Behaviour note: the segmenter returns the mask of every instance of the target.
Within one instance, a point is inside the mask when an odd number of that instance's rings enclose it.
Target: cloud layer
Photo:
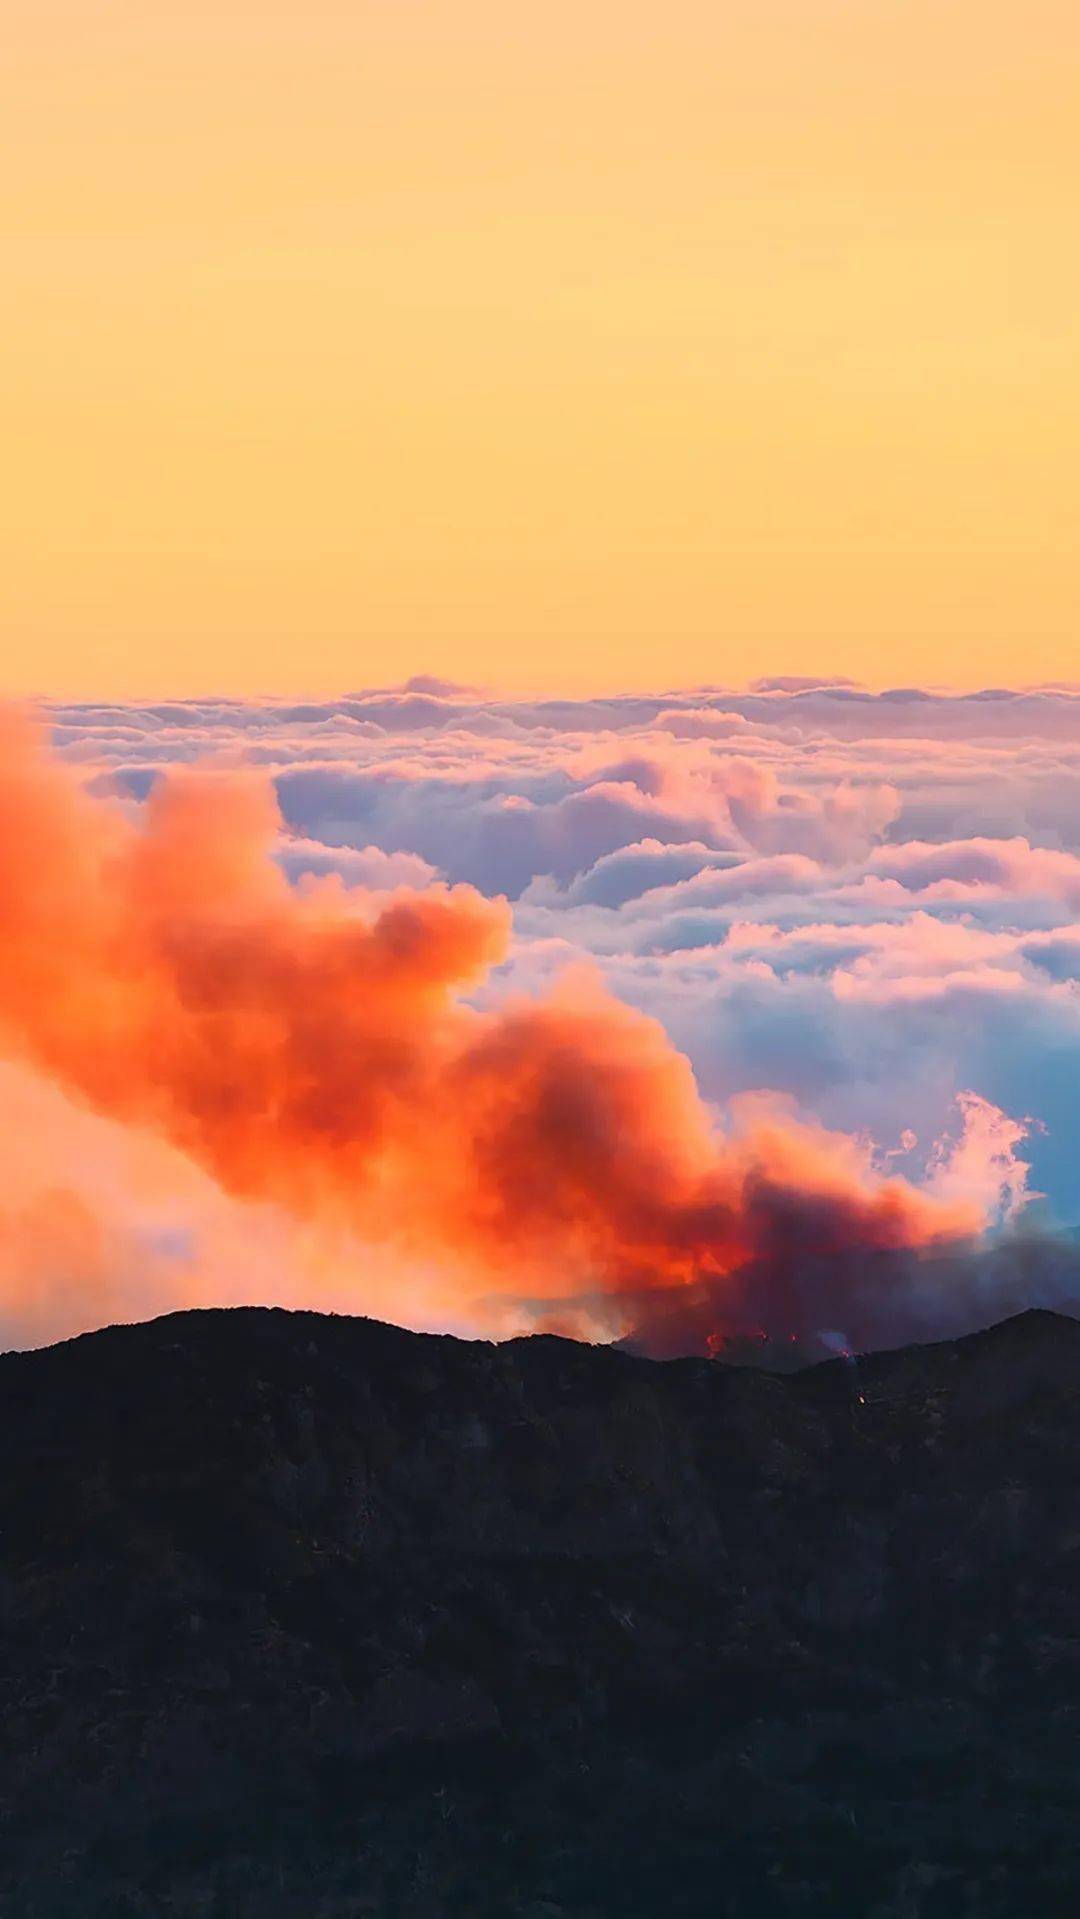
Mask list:
[[[331,702],[54,708],[48,760],[12,725],[1,748],[3,881],[13,927],[0,968],[5,1045],[62,1100],[199,1167],[216,1201],[157,1203],[154,1249],[104,1253],[83,1287],[29,1313],[13,1276],[47,1235],[37,1213],[0,1223],[10,1336],[44,1335],[112,1313],[102,1273],[133,1262],[160,1275],[161,1304],[201,1294],[248,1296],[249,1275],[231,1278],[225,1208],[255,1208],[274,1287],[418,1322],[498,1328],[537,1321],[617,1336],[644,1324],[664,1350],[755,1327],[808,1344],[846,1314],[854,1339],[884,1337],[939,1320],[1033,1288],[1071,1297],[1069,1241],[1023,1255],[987,1252],[985,1230],[1017,1220],[1068,1229],[1080,1218],[1075,1148],[1080,958],[1080,696],[1068,687],[950,697],[800,683],[592,701],[502,702],[439,683],[417,682]],[[79,1186],[43,1145],[40,1172]],[[106,1238],[139,1209],[114,1203]]]

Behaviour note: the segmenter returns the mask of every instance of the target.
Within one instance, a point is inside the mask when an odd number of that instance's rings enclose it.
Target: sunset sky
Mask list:
[[[519,0],[15,0],[6,17],[2,88],[5,299],[3,541],[5,690],[62,697],[345,689],[422,671],[502,685],[582,691],[808,672],[971,685],[1075,676],[1080,546],[1076,536],[1079,9],[1065,0]]]

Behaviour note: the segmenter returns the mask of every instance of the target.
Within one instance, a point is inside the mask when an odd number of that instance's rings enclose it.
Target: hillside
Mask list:
[[[970,1338],[777,1376],[694,1359],[663,1364],[549,1337],[492,1345],[416,1335],[364,1320],[247,1309],[182,1314],[0,1359],[3,1745],[0,1910],[5,1919],[477,1919],[687,1915],[988,1919],[1073,1913],[1080,1885],[1080,1323],[1030,1312]]]

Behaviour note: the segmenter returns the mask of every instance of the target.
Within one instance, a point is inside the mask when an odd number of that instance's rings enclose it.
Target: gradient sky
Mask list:
[[[441,0],[13,0],[5,32],[3,207],[6,347],[0,370],[6,436],[2,512],[6,687],[70,695],[340,687],[420,670],[514,685],[621,686],[804,671],[976,683],[1074,674],[1080,543],[1076,542],[1078,73],[1080,10],[1067,0]]]

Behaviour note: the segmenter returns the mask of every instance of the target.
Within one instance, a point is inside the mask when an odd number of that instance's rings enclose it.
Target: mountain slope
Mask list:
[[[662,1364],[548,1337],[492,1345],[409,1334],[374,1322],[249,1309],[181,1314],[0,1360],[2,1715],[0,1908],[5,1918],[317,1919],[649,1915],[992,1915],[1072,1913],[1080,1886],[1080,1323],[1032,1312],[971,1338],[778,1376],[693,1360]]]

